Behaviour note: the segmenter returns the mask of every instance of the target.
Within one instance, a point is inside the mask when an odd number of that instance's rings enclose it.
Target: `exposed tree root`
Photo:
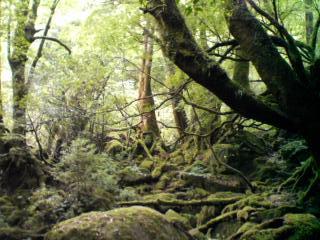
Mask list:
[[[233,219],[237,217],[237,214],[238,210],[235,210],[230,212],[217,216],[219,217],[214,218],[206,223],[196,228],[189,231],[192,236],[198,232],[206,233],[209,229],[213,227],[222,222],[227,221],[231,219]]]
[[[167,200],[161,199],[142,201],[141,201],[120,202],[118,206],[133,206],[138,205],[154,207],[163,206],[198,206],[213,205],[217,205],[222,206],[236,202],[243,198],[242,196],[233,196],[235,197],[223,198],[215,198],[199,200]]]
[[[316,166],[314,159],[311,156],[307,161],[303,163],[303,165],[296,169],[296,171],[285,181],[279,186],[278,191],[279,192],[286,187],[292,186],[291,187],[291,191],[292,191],[296,190],[298,186],[302,186],[307,185],[307,186],[298,200],[303,201],[309,198],[315,190],[316,187],[319,182],[319,171]],[[310,182],[308,183],[305,182]]]

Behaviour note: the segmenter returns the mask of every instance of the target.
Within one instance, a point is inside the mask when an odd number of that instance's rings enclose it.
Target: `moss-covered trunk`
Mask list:
[[[27,99],[28,89],[26,83],[26,65],[28,58],[28,52],[31,45],[34,39],[35,29],[35,23],[37,16],[37,10],[41,0],[36,0],[32,2],[31,10],[29,9],[30,1],[28,0],[23,0],[16,3],[16,10],[15,14],[17,22],[17,24],[13,39],[11,44],[12,48],[12,53],[8,58],[12,73],[13,99],[13,117],[14,123],[13,128],[13,132],[18,134],[25,135],[26,133],[26,115]]]

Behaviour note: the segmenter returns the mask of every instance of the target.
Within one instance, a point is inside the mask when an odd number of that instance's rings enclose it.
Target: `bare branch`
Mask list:
[[[70,55],[71,55],[72,51],[71,50],[67,45],[63,43],[59,40],[57,38],[49,37],[41,36],[37,36],[32,38],[34,39],[32,40],[43,39],[55,42],[57,43],[67,50]]]

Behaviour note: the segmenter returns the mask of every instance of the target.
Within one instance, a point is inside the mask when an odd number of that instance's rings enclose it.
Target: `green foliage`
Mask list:
[[[43,187],[33,192],[30,198],[31,205],[27,208],[28,218],[26,222],[24,223],[24,227],[31,228],[38,228],[55,223],[61,219],[65,218],[65,216],[72,217],[75,215],[67,211],[66,193],[52,189],[47,188]]]
[[[125,188],[120,191],[119,198],[120,201],[131,201],[136,200],[140,197],[139,196],[136,192],[134,188],[130,187],[126,187],[128,188]]]
[[[303,140],[296,140],[294,141],[290,141],[281,147],[280,151],[279,151],[283,159],[288,160],[292,163],[298,163],[303,161],[307,159],[310,155],[308,148],[305,141]]]
[[[117,179],[112,175],[116,172],[117,166],[107,155],[96,153],[96,147],[92,144],[90,144],[88,140],[79,138],[73,141],[68,151],[66,151],[60,163],[57,164],[55,171],[55,175],[57,179],[65,184],[69,188],[73,190],[78,194],[88,192],[92,192],[98,188],[109,193],[117,191]]]

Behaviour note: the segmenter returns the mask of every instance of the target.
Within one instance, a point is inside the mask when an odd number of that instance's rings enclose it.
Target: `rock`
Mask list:
[[[54,226],[52,230],[45,235],[45,240],[115,240],[132,240],[136,239],[147,240],[185,240],[190,239],[188,234],[179,229],[175,228],[163,215],[156,211],[145,207],[135,206],[128,208],[120,208],[105,212],[94,212],[83,214],[77,217],[62,222]]]

